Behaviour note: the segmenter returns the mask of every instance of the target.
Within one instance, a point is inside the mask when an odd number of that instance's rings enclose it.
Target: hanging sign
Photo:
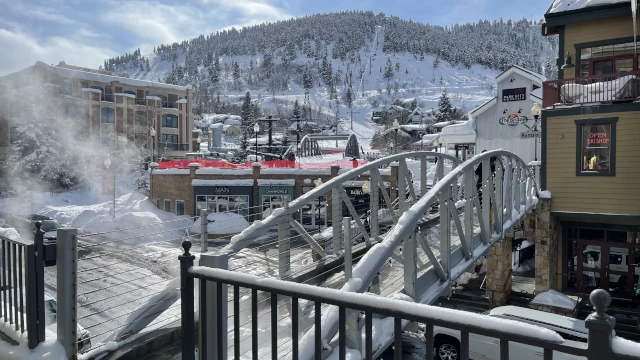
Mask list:
[[[498,120],[501,125],[507,125],[513,127],[520,125],[518,124],[523,124],[527,122],[529,120],[527,116],[522,115],[515,113],[502,117]]]
[[[113,171],[111,171],[107,170],[102,173],[102,195],[112,195],[114,194],[113,179],[114,174]]]
[[[265,194],[274,195],[286,195],[288,194],[288,190],[286,189],[267,189],[266,191],[265,189]]]
[[[503,89],[502,92],[502,102],[522,101],[526,100],[526,88],[522,87],[524,88]]]
[[[456,150],[469,150],[470,146],[470,144],[456,144],[455,147]]]
[[[540,137],[540,132],[538,131],[528,131],[520,133],[521,139],[529,139],[536,138]]]

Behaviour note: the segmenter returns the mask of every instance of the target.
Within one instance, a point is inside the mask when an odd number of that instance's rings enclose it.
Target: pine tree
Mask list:
[[[351,87],[348,87],[346,91],[345,100],[346,103],[349,108],[351,109],[353,105],[353,96]]]
[[[387,80],[388,81],[390,81],[394,76],[393,66],[391,61],[390,58],[388,58],[386,64],[385,70],[384,71],[383,78]]]
[[[328,59],[326,52],[322,60],[322,68],[321,68],[323,80],[324,80],[325,84],[330,85],[332,81],[333,75],[331,63]]]
[[[234,62],[233,65],[233,77],[235,85],[237,86],[240,78],[240,70],[238,62]]]
[[[253,121],[253,115],[251,107],[251,94],[247,91],[245,95],[244,101],[242,105],[241,124],[241,142],[240,146],[243,151],[246,151],[248,147],[250,131]]]
[[[146,64],[146,72],[149,72],[151,70],[150,67],[149,59],[147,57],[145,62]]]
[[[303,85],[304,89],[308,91],[309,90],[314,87],[313,86],[313,81],[309,68],[305,65],[304,69],[303,70]]]
[[[436,119],[440,122],[449,121],[453,118],[455,111],[448,96],[446,88],[441,95],[438,102],[438,114],[436,114]]]
[[[293,112],[293,118],[296,119],[300,119],[301,117],[301,112],[298,100],[296,99],[294,103]]]

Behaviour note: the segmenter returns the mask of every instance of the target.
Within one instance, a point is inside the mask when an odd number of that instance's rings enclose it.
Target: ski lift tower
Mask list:
[[[268,122],[268,153],[272,154],[272,134],[273,128],[272,123],[281,120],[277,118],[275,118],[274,119],[272,115],[270,115],[265,118],[261,118],[257,120],[260,121],[264,121]]]

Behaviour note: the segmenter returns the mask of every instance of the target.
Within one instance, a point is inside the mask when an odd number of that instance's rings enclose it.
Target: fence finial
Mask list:
[[[608,307],[611,303],[611,298],[610,294],[606,291],[602,289],[599,289],[592,291],[589,297],[590,301],[592,304],[595,311],[595,315],[593,317],[596,319],[607,319],[608,317],[606,313]]]
[[[189,252],[192,246],[192,244],[190,240],[186,239],[181,244],[184,250],[184,252],[183,256],[191,256],[190,252]]]
[[[36,233],[39,233],[41,230],[42,222],[39,221],[35,223],[36,229]]]

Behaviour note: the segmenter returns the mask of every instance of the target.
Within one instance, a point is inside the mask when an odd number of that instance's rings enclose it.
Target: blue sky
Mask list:
[[[310,14],[349,10],[370,10],[422,22],[443,25],[476,21],[480,19],[513,19],[528,18],[541,19],[552,0],[362,0],[358,1],[326,0],[81,0],[0,0],[0,48],[3,54],[0,58],[0,76],[28,66],[39,60],[49,63],[57,63],[62,60],[70,64],[93,67],[99,66],[105,58],[129,52],[139,47],[143,54],[151,52],[155,45],[177,41],[231,27],[237,27]]]

